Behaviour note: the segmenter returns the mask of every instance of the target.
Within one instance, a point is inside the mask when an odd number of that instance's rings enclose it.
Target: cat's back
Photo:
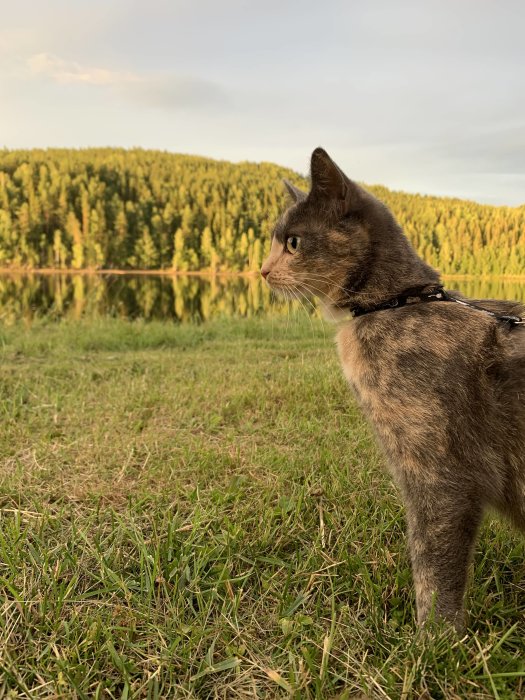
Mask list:
[[[437,303],[416,304],[397,309],[374,312],[351,320],[341,325],[337,338],[338,349],[344,373],[365,413],[371,421],[393,463],[403,463],[408,470],[415,472],[426,462],[429,476],[439,474],[441,463],[461,465],[470,462],[477,464],[476,471],[500,469],[509,435],[517,432],[516,420],[509,397],[501,388],[509,381],[508,347],[514,347],[523,333],[521,328],[510,329],[487,314],[453,304]]]
[[[487,314],[450,303],[415,303],[399,309],[378,311],[342,323],[337,336],[338,351],[347,380],[357,385],[376,385],[381,386],[400,381],[404,376],[414,381],[418,378],[425,384],[432,375],[446,367],[450,379],[458,371],[474,365],[478,366],[494,359],[486,354],[499,354],[501,343],[499,324]]]
[[[481,424],[487,415],[499,409],[496,404],[500,401],[502,381],[511,382],[510,357],[515,367],[522,366],[522,376],[525,383],[525,344],[518,339],[524,336],[522,327],[512,329],[485,313],[455,304],[434,302],[409,305],[402,308],[375,312],[342,323],[337,336],[338,351],[345,376],[364,409],[375,423],[386,422],[392,425],[423,424],[438,429],[439,424],[451,424],[451,414],[466,414],[471,425]],[[518,352],[517,347],[523,347],[524,353]]]

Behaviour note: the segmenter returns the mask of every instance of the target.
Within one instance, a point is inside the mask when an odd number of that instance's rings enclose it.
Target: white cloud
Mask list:
[[[196,77],[173,74],[121,72],[99,67],[88,67],[74,61],[68,61],[48,52],[31,55],[26,61],[26,65],[32,78],[45,78],[59,84],[71,84],[100,86],[111,89],[116,96],[143,107],[151,107],[169,111],[182,109],[215,108],[229,104],[231,98],[225,89],[213,82]]]
[[[32,55],[27,61],[27,65],[32,75],[42,75],[50,78],[58,83],[65,84],[77,83],[95,85],[118,85],[140,81],[141,77],[133,73],[113,71],[104,68],[88,67],[73,61],[68,61],[49,53],[44,52]]]

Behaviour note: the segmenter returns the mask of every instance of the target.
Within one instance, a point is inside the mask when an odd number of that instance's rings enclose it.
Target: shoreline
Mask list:
[[[197,277],[208,278],[249,278],[259,276],[259,271],[220,271],[212,272],[208,270],[196,271],[177,271],[166,269],[145,270],[141,269],[75,269],[69,268],[65,269],[55,268],[0,268],[0,275],[5,276],[61,275],[66,276],[80,275],[85,276],[108,276],[112,275],[129,276]],[[483,281],[496,279],[504,281],[525,282],[525,273],[521,275],[494,275],[490,274],[476,275],[458,273],[456,274],[442,274],[443,280],[475,281],[479,280]]]
[[[105,276],[109,275],[132,276],[161,276],[172,277],[187,276],[208,277],[212,278],[219,277],[252,277],[260,274],[256,271],[246,271],[242,272],[234,271],[177,271],[166,269],[156,269],[152,270],[136,269],[87,269],[57,268],[0,268],[0,275],[23,275],[27,276],[34,275],[62,275],[71,276],[75,275],[92,276]]]

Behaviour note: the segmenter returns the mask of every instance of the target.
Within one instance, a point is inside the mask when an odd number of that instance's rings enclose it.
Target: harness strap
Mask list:
[[[525,325],[525,319],[519,316],[507,314],[501,314],[454,297],[444,290],[443,286],[437,286],[425,292],[420,288],[406,290],[401,294],[386,301],[371,307],[364,307],[360,306],[352,308],[353,316],[357,317],[378,311],[397,308],[405,306],[409,299],[413,299],[412,303],[422,303],[438,301],[451,302],[460,304],[488,314],[499,321],[509,324],[510,326],[519,325]]]

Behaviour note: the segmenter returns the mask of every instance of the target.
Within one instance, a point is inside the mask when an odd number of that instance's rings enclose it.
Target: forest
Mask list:
[[[303,189],[309,188],[306,179],[292,171],[271,163],[234,163],[193,156],[138,149],[103,149],[0,150],[0,268],[23,269],[126,269],[221,272],[257,270],[269,247],[272,225],[286,204],[282,178],[286,177]],[[445,274],[521,275],[525,273],[525,207],[497,207],[456,199],[395,192],[378,185],[367,188],[390,207],[420,255]]]

